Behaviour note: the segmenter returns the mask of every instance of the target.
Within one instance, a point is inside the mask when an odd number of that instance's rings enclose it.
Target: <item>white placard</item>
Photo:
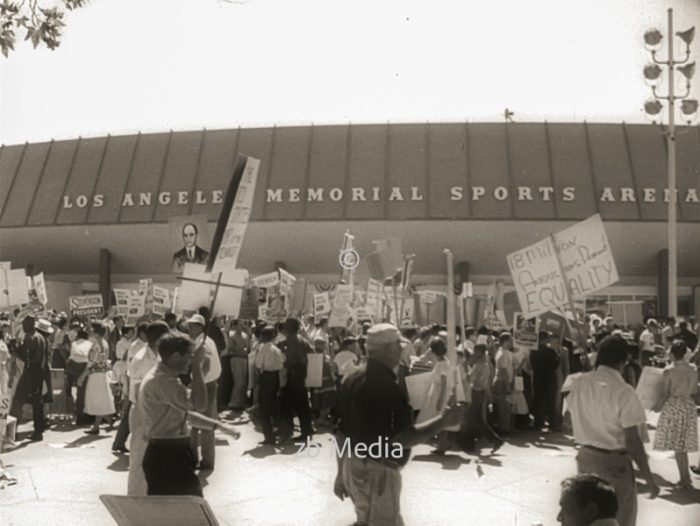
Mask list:
[[[115,297],[115,302],[116,312],[118,316],[124,317],[128,316],[130,299],[131,297],[131,291],[128,289],[113,289]]]
[[[329,320],[329,327],[346,327],[348,321],[352,315],[350,309],[353,297],[353,288],[351,284],[339,284],[336,289],[336,294],[334,299],[333,306]]]
[[[252,279],[252,282],[255,287],[262,288],[271,288],[276,286],[279,284],[280,276],[279,272],[275,271],[270,273],[258,276]]]
[[[331,305],[328,291],[322,293],[316,293],[313,295],[314,313],[314,318],[317,323],[321,318],[322,318],[328,315],[331,311]]]

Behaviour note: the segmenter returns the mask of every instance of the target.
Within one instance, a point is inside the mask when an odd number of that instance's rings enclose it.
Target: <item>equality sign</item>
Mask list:
[[[93,295],[75,296],[69,297],[69,307],[72,316],[101,316],[103,313],[103,302],[101,294],[91,294]]]
[[[600,216],[596,215],[548,238],[508,255],[507,259],[524,317],[530,318],[571,303],[572,299],[596,292],[615,283],[619,278],[612,254]]]

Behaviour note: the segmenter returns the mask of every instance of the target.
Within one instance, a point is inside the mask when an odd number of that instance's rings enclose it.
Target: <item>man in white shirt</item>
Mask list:
[[[633,388],[623,380],[622,371],[628,355],[628,345],[621,336],[608,336],[601,341],[598,357],[598,366],[595,371],[583,374],[573,385],[567,401],[571,415],[575,441],[581,446],[577,458],[578,472],[594,474],[608,481],[615,489],[618,501],[617,520],[621,526],[634,526],[636,522],[637,502],[635,475],[632,460],[636,463],[646,480],[652,498],[656,497],[659,491],[649,467],[639,428],[646,424],[646,415]]]
[[[615,518],[618,508],[617,500],[614,488],[604,480],[594,475],[582,474],[565,479],[562,483],[562,490],[560,500],[560,510],[557,519],[563,526],[620,526]]]
[[[649,319],[646,324],[646,327],[639,337],[639,348],[641,352],[641,363],[644,367],[652,364],[652,358],[655,354],[656,336],[659,330],[657,321],[653,319]]]
[[[129,456],[128,496],[146,496],[148,488],[142,466],[143,458],[147,444],[143,432],[147,423],[142,422],[138,411],[132,410],[137,405],[140,386],[147,373],[158,364],[159,358],[156,350],[157,342],[161,336],[169,332],[169,327],[165,322],[157,321],[147,326],[145,333],[147,340],[147,345],[142,347],[134,356],[127,366],[129,377],[129,398],[132,408],[129,413],[129,425],[131,432],[131,438]],[[139,339],[144,334],[143,327],[139,325]]]
[[[222,370],[217,348],[215,342],[205,334],[206,320],[201,314],[195,314],[186,322],[191,337],[195,344],[195,360],[201,359],[207,398],[207,409],[204,415],[214,419],[218,418],[217,402],[218,382]],[[199,455],[198,451],[200,444],[202,458],[199,466],[201,470],[213,471],[215,459],[215,442],[214,431],[192,428],[191,443],[196,459]],[[198,400],[193,400],[194,404],[198,404]]]
[[[513,341],[510,333],[504,332],[499,337],[499,348],[495,357],[495,364],[494,393],[496,400],[496,408],[498,420],[498,429],[500,433],[507,433],[512,431],[513,423],[512,399],[514,384]]]

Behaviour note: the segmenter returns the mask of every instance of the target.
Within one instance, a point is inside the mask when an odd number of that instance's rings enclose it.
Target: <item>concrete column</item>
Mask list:
[[[111,306],[111,253],[106,249],[99,249],[99,291],[102,296],[105,313],[108,312]]]
[[[664,249],[659,251],[657,258],[657,315],[664,317],[669,316],[668,293],[669,282],[668,279],[669,255],[668,249]]]

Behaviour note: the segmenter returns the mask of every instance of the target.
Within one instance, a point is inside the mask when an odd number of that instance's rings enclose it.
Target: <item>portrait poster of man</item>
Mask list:
[[[171,217],[169,221],[172,243],[172,251],[171,266],[174,273],[181,274],[185,263],[208,264],[209,260],[209,249],[211,242],[211,236],[206,216],[202,215]]]

